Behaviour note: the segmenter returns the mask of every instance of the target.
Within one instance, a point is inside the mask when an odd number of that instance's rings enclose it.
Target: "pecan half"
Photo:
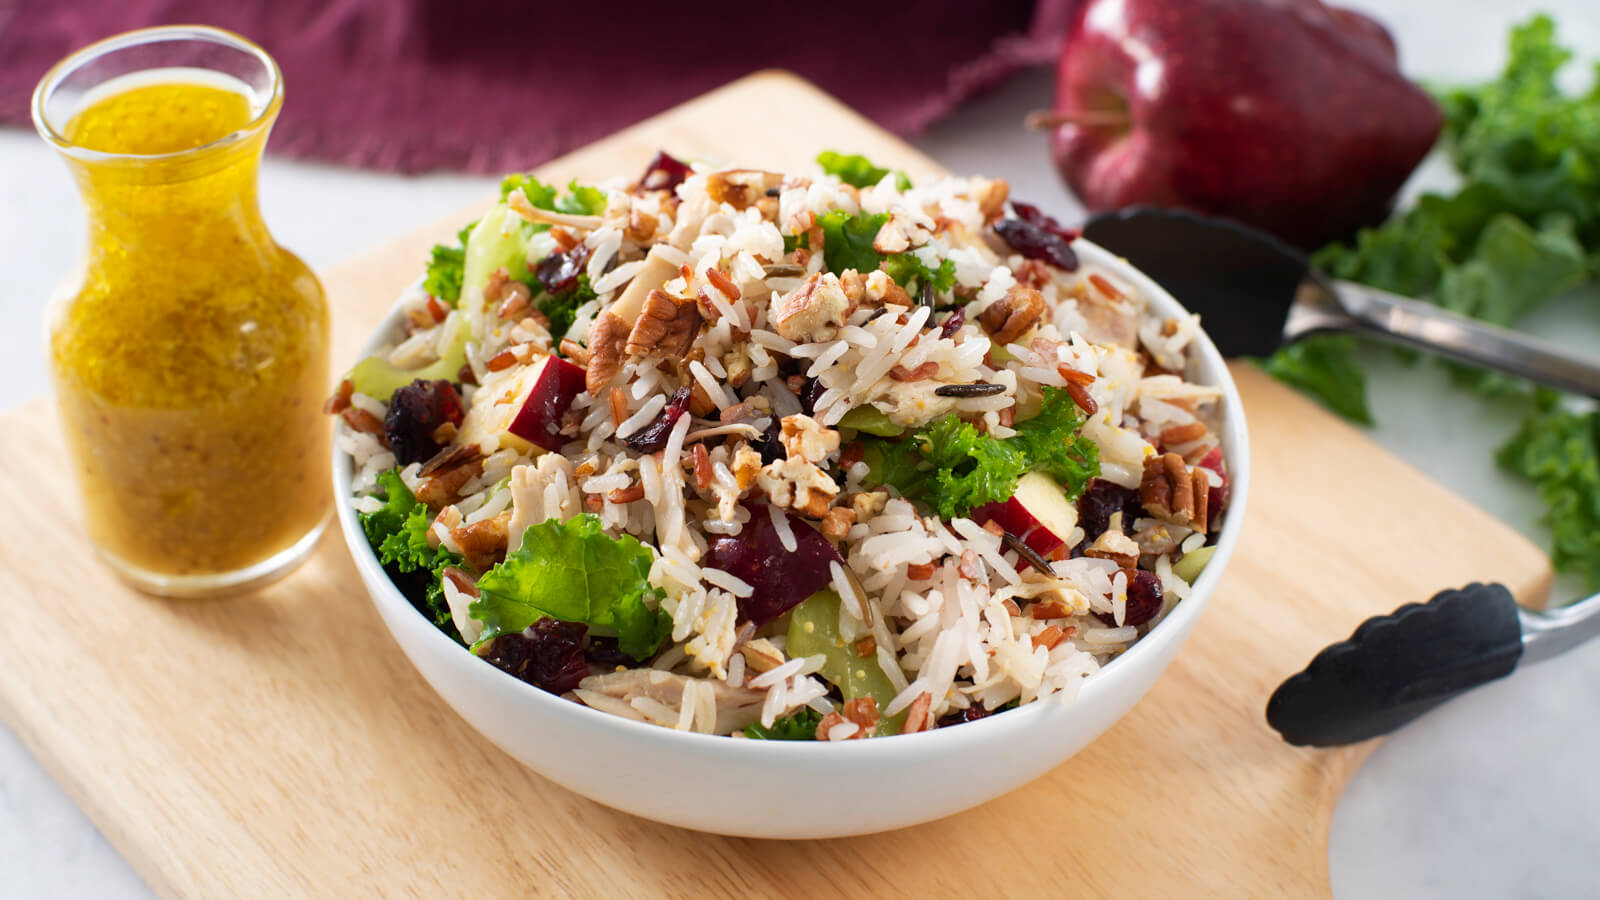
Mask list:
[[[592,395],[598,396],[600,392],[621,371],[630,328],[625,321],[611,312],[606,310],[590,329],[588,347],[590,356],[586,369],[586,389]]]
[[[1154,456],[1146,458],[1140,488],[1140,496],[1143,509],[1152,516],[1174,524],[1188,525],[1192,522],[1195,511],[1195,493],[1192,474],[1183,459],[1175,453],[1167,453],[1158,457]]]
[[[979,317],[980,322],[991,335],[995,343],[1002,347],[1013,342],[1028,332],[1042,319],[1046,306],[1042,294],[1035,289],[1018,284],[1013,286],[1004,296],[986,308]]]
[[[701,323],[701,317],[698,307],[692,299],[680,300],[658,288],[648,294],[641,309],[639,317],[628,336],[624,351],[629,355],[643,355],[658,349],[671,357],[681,357],[690,347]]]
[[[493,517],[468,525],[452,529],[451,534],[469,564],[479,571],[486,571],[497,563],[507,550],[511,511],[505,511]]]
[[[831,541],[836,542],[843,540],[855,523],[856,517],[854,510],[841,506],[830,508],[822,519],[819,530],[824,537]]]

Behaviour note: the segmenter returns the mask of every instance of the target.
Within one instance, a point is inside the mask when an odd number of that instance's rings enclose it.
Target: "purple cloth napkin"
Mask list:
[[[703,3],[531,3],[524,0],[282,0],[257,3],[196,0],[28,0],[10,9],[0,0],[0,121],[26,124],[32,88],[52,63],[88,43],[122,31],[159,24],[201,22],[231,29],[259,43],[277,58],[286,76],[286,101],[270,147],[280,154],[404,172],[446,168],[492,174],[532,166],[755,70],[782,67],[804,76],[893,132],[914,134],[960,102],[1026,65],[1051,60],[1076,0],[928,0],[918,3],[857,0],[822,12],[808,5],[718,1]]]

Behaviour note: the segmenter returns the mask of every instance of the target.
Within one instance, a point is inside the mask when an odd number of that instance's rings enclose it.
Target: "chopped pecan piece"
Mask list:
[[[1042,318],[1046,308],[1042,294],[1037,290],[1019,284],[1013,286],[1005,295],[985,309],[979,318],[982,325],[992,336],[995,343],[1002,347],[1017,340],[1037,325]]]
[[[744,656],[748,668],[757,673],[763,673],[778,667],[785,661],[784,655],[767,638],[756,638],[745,643],[739,648],[739,652]]]
[[[792,415],[781,418],[781,439],[789,459],[799,459],[814,464],[819,464],[831,453],[839,448],[840,436],[837,430],[824,426],[813,418],[805,415]]]
[[[869,730],[878,724],[880,716],[876,701],[872,696],[856,697],[848,701],[843,706],[843,714],[845,718],[861,727],[864,731]]]
[[[830,508],[823,517],[819,529],[823,536],[831,541],[836,542],[843,540],[856,520],[855,512],[849,508],[841,506]]]
[[[851,495],[849,502],[858,522],[863,522],[884,511],[888,498],[888,492],[881,491],[865,491]]]
[[[701,324],[701,315],[693,299],[677,299],[658,288],[649,292],[641,309],[639,317],[626,339],[625,352],[629,355],[643,355],[658,349],[671,357],[680,357],[689,349]]]
[[[1174,524],[1189,525],[1192,521],[1195,510],[1194,490],[1192,474],[1184,460],[1174,452],[1146,458],[1140,488],[1142,508],[1152,516]]]
[[[646,244],[654,236],[659,225],[659,220],[657,216],[644,211],[636,206],[632,206],[629,211],[629,217],[627,226],[624,230],[624,236],[635,243],[640,244]]]
[[[563,337],[559,346],[560,354],[578,366],[586,366],[590,355],[587,348],[570,338]]]
[[[850,304],[855,307],[859,307],[867,299],[866,280],[856,269],[847,269],[838,276],[841,286]]]
[[[718,412],[716,405],[704,388],[698,381],[693,381],[689,403],[689,411],[694,417],[707,418]]]
[[[880,254],[892,254],[904,252],[927,242],[931,235],[926,229],[910,221],[903,215],[893,214],[882,226],[874,238],[873,247]]]
[[[384,432],[383,423],[370,412],[363,408],[352,406],[347,406],[340,414],[341,418],[352,428],[359,431],[375,435],[384,440]]]
[[[974,194],[980,210],[986,221],[991,221],[1003,215],[1005,204],[1009,196],[1009,184],[1003,178],[985,182],[981,179],[974,179]]]
[[[889,305],[908,307],[914,304],[908,292],[884,272],[880,269],[868,273],[865,279],[865,298],[868,306]]]
[[[1204,437],[1208,429],[1203,422],[1196,420],[1181,424],[1169,426],[1162,430],[1159,437],[1164,446],[1188,443]]]
[[[586,369],[586,390],[592,395],[597,396],[621,370],[630,329],[626,322],[608,310],[602,314],[590,330],[588,346],[590,356]]]
[[[907,715],[900,734],[911,734],[925,730],[930,724],[929,710],[931,705],[931,695],[927,692],[921,692],[911,703],[907,708]]]
[[[353,381],[347,378],[341,381],[335,391],[328,399],[323,408],[324,414],[333,415],[341,414],[350,407],[353,393]]]
[[[505,511],[496,516],[451,530],[451,537],[456,541],[468,563],[480,571],[486,571],[497,563],[507,550],[508,528],[512,513]]]
[[[757,481],[772,503],[781,508],[789,509],[813,520],[820,519],[826,514],[839,489],[836,483],[824,472],[816,466],[799,459],[776,460],[763,467],[757,475]]]
[[[1140,550],[1139,544],[1124,533],[1122,526],[1123,511],[1119,510],[1111,515],[1106,531],[1093,541],[1084,551],[1084,556],[1094,558],[1107,559],[1116,562],[1119,568],[1133,568],[1137,566]]]
[[[846,719],[837,712],[829,712],[819,723],[815,732],[814,736],[817,741],[827,741],[832,739],[831,735],[834,728],[844,725],[849,725],[853,727],[853,731],[840,739],[847,740],[865,737],[865,731],[856,723]]]
[[[458,467],[443,471],[423,480],[416,492],[417,499],[432,508],[439,508],[455,501],[458,497],[459,488],[477,474],[472,467]]]
[[[741,491],[748,490],[755,481],[762,468],[761,454],[747,443],[741,443],[735,452],[731,469]]]
[[[1037,289],[1041,289],[1048,284],[1053,276],[1048,265],[1038,260],[1030,259],[1024,259],[1013,271],[1014,277],[1018,283]]]
[[[845,322],[855,307],[845,292],[838,277],[830,272],[813,273],[800,287],[785,296],[774,293],[769,317],[779,334],[788,340],[802,342],[830,339]]]
[[[712,201],[719,204],[726,203],[740,210],[759,203],[766,195],[768,190],[779,187],[782,182],[782,174],[750,169],[741,169],[711,173],[705,178],[706,191]]]

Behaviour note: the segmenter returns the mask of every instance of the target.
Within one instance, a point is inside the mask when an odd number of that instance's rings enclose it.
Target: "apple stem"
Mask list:
[[[1068,112],[1048,110],[1038,110],[1028,114],[1025,119],[1026,126],[1033,130],[1047,130],[1067,125],[1091,127],[1126,127],[1131,121],[1125,113],[1109,111],[1084,111]]]

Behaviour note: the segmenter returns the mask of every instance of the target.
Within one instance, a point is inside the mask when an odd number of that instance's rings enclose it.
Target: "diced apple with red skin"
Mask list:
[[[556,356],[548,356],[535,367],[537,371],[516,414],[507,427],[507,431],[547,450],[558,450],[565,441],[560,434],[562,418],[570,408],[575,398],[585,387],[585,369]]]
[[[1021,538],[1029,548],[1042,555],[1046,555],[1065,545],[1076,528],[1078,515],[1077,510],[1054,480],[1043,473],[1034,472],[1023,475],[1012,497],[1005,501],[987,504],[973,510],[971,518],[978,523],[993,521],[1009,532]]]
[[[492,395],[479,395],[462,425],[460,442],[483,444],[487,441],[496,447],[505,447],[527,452],[559,449],[565,441],[560,432],[561,420],[585,385],[585,370],[556,356],[547,356],[520,370],[508,381],[486,385],[479,391],[493,391]]]

